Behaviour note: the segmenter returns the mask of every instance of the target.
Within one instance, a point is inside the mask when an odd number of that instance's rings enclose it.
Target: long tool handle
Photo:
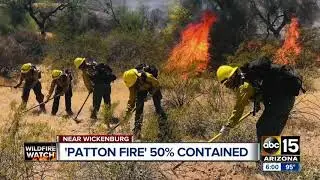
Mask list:
[[[22,112],[23,113],[25,113],[40,106],[43,104],[45,104],[51,100],[55,98],[56,97],[53,97],[49,99],[48,100],[38,104],[39,105],[36,105]]]
[[[91,94],[91,92],[89,92],[84,102],[78,112],[76,116],[74,116],[76,117],[72,119],[77,120],[78,115],[80,114],[84,106],[88,99]]]
[[[3,87],[14,88],[14,86],[2,85],[0,85],[0,87]],[[16,87],[19,88],[24,88],[22,87]]]
[[[239,123],[243,120],[245,119],[253,113],[253,111],[252,111],[250,112],[249,112],[243,116],[239,119]],[[219,132],[219,133],[208,141],[209,142],[213,142],[214,141],[222,135],[223,134]]]

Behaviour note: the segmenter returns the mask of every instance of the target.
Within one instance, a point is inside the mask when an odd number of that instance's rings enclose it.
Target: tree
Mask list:
[[[0,19],[1,17],[0,24],[0,30],[1,34],[6,34],[10,33],[15,32],[23,26],[26,26],[29,22],[28,15],[23,6],[19,1],[11,0],[10,1],[0,2]]]
[[[250,0],[250,7],[255,17],[257,17],[259,21],[263,24],[268,37],[271,31],[275,38],[280,38],[280,33],[284,26],[290,22],[292,16],[298,17],[301,23],[313,22],[316,13],[318,12],[319,8],[317,4],[316,0],[304,0],[300,1],[292,0]]]
[[[207,0],[208,5],[207,6],[211,9],[217,14],[218,18],[218,22],[212,27],[210,35],[211,44],[210,49],[210,53],[213,58],[211,61],[211,65],[215,68],[226,61],[226,55],[234,53],[238,48],[241,42],[255,35],[257,29],[249,10],[249,5],[247,1],[231,0]]]
[[[71,3],[71,1],[59,3],[54,5],[57,7],[50,8],[46,11],[36,7],[36,0],[24,0],[23,5],[24,5],[24,9],[27,10],[27,11],[31,18],[35,21],[39,28],[42,36],[45,36],[47,22],[51,20],[51,17],[55,15],[58,11],[61,11],[68,7]]]
[[[96,10],[101,11],[101,10],[105,13],[112,17],[112,18],[117,25],[121,25],[120,22],[120,21],[116,15],[113,5],[113,4],[112,0],[94,0],[96,1],[91,1],[91,5],[94,4],[92,9],[92,10]],[[96,3],[98,4],[95,4]]]

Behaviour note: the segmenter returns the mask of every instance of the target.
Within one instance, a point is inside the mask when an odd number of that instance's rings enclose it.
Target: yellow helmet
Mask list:
[[[32,64],[30,63],[25,63],[27,64],[23,64],[21,68],[21,73],[27,73],[31,70],[32,66]]]
[[[57,79],[64,73],[60,70],[53,70],[52,73],[52,77],[53,79]]]
[[[74,61],[74,65],[76,66],[77,70],[85,60],[85,58],[78,57],[78,59],[77,57]]]
[[[137,73],[139,72],[135,69],[131,69],[129,70],[125,72],[124,71],[123,78],[123,79],[125,83],[128,88],[132,87],[136,82],[138,78],[138,76],[141,76],[141,73]]]
[[[223,65],[219,67],[217,71],[217,75],[218,81],[222,83],[227,79],[231,77],[236,71],[239,68],[237,67],[233,67],[225,65]]]

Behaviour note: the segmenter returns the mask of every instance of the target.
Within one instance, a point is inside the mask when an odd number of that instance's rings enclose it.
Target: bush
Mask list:
[[[24,9],[23,4],[22,2],[14,0],[7,0],[6,2],[2,1],[0,9],[0,18],[1,16],[0,23],[0,34],[3,35],[9,35],[13,33],[18,33],[16,32],[27,30],[32,31],[36,30],[37,26],[30,16],[27,15],[27,11]]]
[[[24,154],[22,150],[21,152],[21,147],[23,147],[23,143],[34,138],[38,140],[40,134],[37,134],[40,132],[28,134],[28,131],[21,131],[21,129],[25,127],[26,124],[23,121],[23,115],[19,112],[21,112],[16,102],[11,102],[11,109],[12,111],[9,118],[8,125],[4,127],[10,127],[7,129],[4,128],[1,132],[6,132],[6,134],[2,134],[0,141],[1,142],[0,149],[0,178],[9,179],[20,179],[39,178],[43,178],[46,171],[51,168],[52,164],[38,163],[28,163],[24,162]],[[40,124],[41,128],[47,129],[49,127],[45,124]],[[36,124],[33,124],[33,128],[37,127]],[[46,130],[42,133],[48,133]],[[39,169],[35,168],[39,166]]]
[[[301,30],[301,34],[300,41],[302,49],[300,56],[298,57],[296,67],[298,67],[300,69],[311,68],[318,64],[317,63],[316,61],[320,52],[320,36],[319,29],[317,28],[305,28]]]
[[[107,38],[107,41],[109,45],[107,56],[108,56],[107,61],[112,64],[118,69],[122,70],[134,67],[138,64],[143,63],[159,65],[162,61],[166,59],[166,51],[167,51],[165,43],[161,38],[161,36],[153,33],[149,31],[135,31],[127,33],[123,32],[120,30],[116,30],[111,32]]]
[[[102,111],[104,123],[109,127],[110,127],[110,123],[114,123],[113,120],[114,122],[116,118],[114,116],[114,112],[115,108],[119,105],[119,102],[115,102],[117,103],[112,103],[110,107],[107,107],[104,103],[103,108],[103,110]]]
[[[67,41],[58,38],[49,42],[45,64],[51,65],[55,68],[68,67],[73,67],[73,60],[77,57],[92,57],[99,62],[107,63],[117,72],[134,67],[136,65],[142,63],[160,64],[165,58],[166,47],[164,45],[160,37],[147,31],[126,33],[119,30],[114,30],[105,38],[102,33],[95,32],[89,32],[75,38]]]
[[[191,21],[192,17],[191,11],[188,10],[188,9],[176,4],[174,6],[173,4],[169,10],[169,13],[168,22],[166,26],[162,31],[163,34],[165,39],[169,42],[173,42],[179,39],[181,30]]]
[[[160,80],[162,88],[164,89],[163,93],[165,98],[164,99],[164,105],[168,108],[177,108],[188,105],[194,100],[198,97],[200,90],[200,79],[195,79],[189,78],[184,80],[181,76],[177,74],[172,74],[174,75],[164,75],[160,76]]]
[[[149,19],[147,9],[143,8],[138,11],[132,11],[122,8],[118,12],[118,17],[121,24],[119,25],[114,25],[112,29],[103,32],[93,29],[85,31],[75,31],[70,33],[77,34],[76,36],[69,36],[66,39],[64,34],[58,33],[55,39],[49,41],[46,53],[46,64],[51,65],[58,68],[72,65],[74,57],[90,57],[95,59],[99,62],[109,63],[116,72],[122,71],[126,69],[131,68],[140,63],[146,63],[158,65],[164,60],[166,59],[168,49],[167,44],[161,34],[156,31],[153,24]],[[66,23],[63,16],[60,23]],[[75,15],[69,15],[73,17]],[[64,32],[63,28],[61,31]]]
[[[157,142],[158,134],[159,130],[158,121],[158,117],[152,113],[153,114],[149,113],[148,114],[144,116],[144,119],[142,129],[142,136],[144,141],[151,142]]]
[[[166,75],[159,76],[164,89],[164,102],[168,115],[168,120],[171,128],[171,140],[173,141],[188,140],[186,141],[205,140],[211,138],[213,132],[217,132],[225,122],[230,114],[233,107],[232,99],[228,91],[217,82],[211,79],[212,77],[208,79],[200,78],[192,78],[184,80],[178,79],[174,76]],[[154,134],[154,129],[150,127],[155,126],[155,122],[152,118],[152,124],[145,128],[150,134]]]
[[[229,63],[232,65],[236,65],[238,66],[256,59],[262,56],[267,56],[265,57],[273,58],[274,55],[279,47],[280,47],[277,41],[271,40],[265,42],[261,40],[255,39],[254,40],[246,41],[240,44],[240,45],[235,54],[227,57],[227,63]]]

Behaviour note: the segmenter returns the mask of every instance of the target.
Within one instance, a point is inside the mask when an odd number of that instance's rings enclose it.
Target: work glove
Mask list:
[[[260,103],[257,103],[254,108],[254,110],[255,112],[259,112],[261,109]]]
[[[219,133],[221,133],[223,135],[227,135],[229,132],[231,128],[226,126],[223,126],[220,131]]]
[[[18,84],[13,87],[16,89],[22,84]]]

